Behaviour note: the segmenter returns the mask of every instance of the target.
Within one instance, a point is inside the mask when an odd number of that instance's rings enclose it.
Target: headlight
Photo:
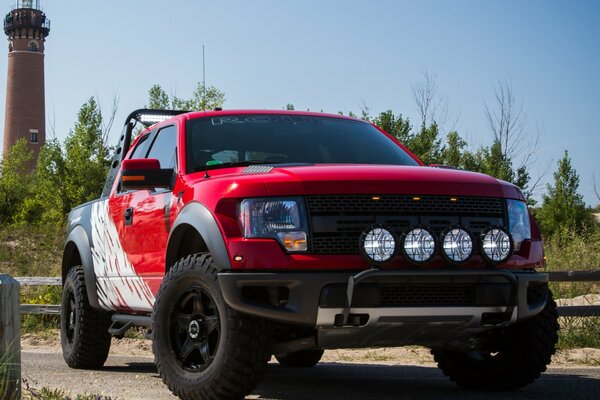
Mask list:
[[[508,223],[509,231],[513,239],[514,250],[519,251],[523,241],[531,239],[531,229],[529,215],[526,203],[518,200],[507,199],[508,217]]]
[[[243,234],[245,238],[272,238],[277,239],[289,252],[307,251],[308,224],[304,205],[304,201],[300,198],[256,198],[254,199],[245,199],[240,203],[239,212],[239,219]]]

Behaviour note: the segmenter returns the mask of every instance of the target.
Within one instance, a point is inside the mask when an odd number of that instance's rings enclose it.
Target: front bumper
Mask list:
[[[533,316],[540,312],[546,304],[548,275],[543,273],[500,270],[387,270],[372,269],[360,272],[321,272],[269,273],[225,272],[218,274],[221,290],[228,305],[239,312],[279,322],[317,328],[319,348],[382,346],[414,344],[437,346],[458,338],[472,336],[490,329],[511,324]]]

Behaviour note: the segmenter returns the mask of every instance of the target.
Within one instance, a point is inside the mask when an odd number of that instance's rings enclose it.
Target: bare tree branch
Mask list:
[[[359,108],[361,112],[361,116],[360,118],[366,121],[370,121],[370,109],[366,103],[364,99],[361,98],[359,105]]]
[[[427,69],[423,69],[423,80],[410,85],[415,103],[421,120],[421,126],[425,126],[433,119],[433,115],[435,115],[435,110],[436,106],[433,101],[436,97],[437,88],[436,87],[435,77],[431,75]]]
[[[115,92],[113,94],[110,111],[106,116],[103,112],[101,100],[98,95],[95,96],[102,119],[101,129],[102,141],[104,147],[108,147],[108,144],[110,132],[114,123],[120,99],[119,95]]]
[[[554,162],[553,160],[549,160],[546,166],[534,181],[530,181],[526,193],[526,198],[536,197],[544,193],[544,189],[542,186],[542,180],[547,176],[550,171],[552,166],[553,166]]]
[[[600,189],[597,184],[596,179],[596,177],[594,173],[592,177],[593,190],[598,200],[600,201]]]
[[[107,141],[111,130],[114,123],[120,100],[120,96],[115,92],[113,94],[110,112],[108,118],[103,118],[103,140]]]
[[[426,68],[422,71],[423,77],[421,81],[411,84],[411,89],[422,127],[436,123],[440,132],[446,135],[450,132],[454,130],[460,116],[454,116],[446,98],[438,94],[436,79],[435,75],[431,74]],[[446,128],[450,122],[450,129]]]
[[[494,95],[495,103],[490,107],[484,100],[485,113],[487,121],[495,142],[499,143],[504,157],[512,160],[520,158],[524,153],[529,152],[539,143],[539,136],[534,137],[532,142],[526,131],[526,116],[523,112],[523,101],[516,101],[513,91],[511,81],[500,81],[495,89]],[[530,154],[525,157],[529,158]]]

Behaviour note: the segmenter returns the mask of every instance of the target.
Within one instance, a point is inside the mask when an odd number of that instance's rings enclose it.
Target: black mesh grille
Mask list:
[[[407,195],[384,195],[380,196],[364,195],[323,195],[306,197],[311,214],[322,213],[396,213],[400,214],[407,213],[441,213],[453,215],[458,214],[467,214],[471,215],[482,214],[488,215],[492,214],[503,215],[503,200],[498,198],[478,197],[423,196],[419,197]]]
[[[358,237],[360,234],[355,237],[357,238],[343,236],[323,237],[315,237],[313,240],[313,249],[315,253],[328,254],[359,254],[359,244]]]
[[[397,195],[321,195],[306,197],[312,224],[312,252],[319,254],[359,254],[359,239],[362,232],[370,225],[381,224],[390,228],[399,236],[411,227],[420,226],[430,228],[437,236],[448,227],[460,225],[466,229],[476,238],[487,227],[497,225],[504,226],[504,200],[499,198],[477,197],[423,196],[414,199],[418,196]]]
[[[406,285],[404,286],[385,286],[380,288],[380,305],[385,306],[444,306],[448,305],[469,306],[475,304],[474,293],[474,289],[472,285],[447,285],[443,286],[439,285]]]

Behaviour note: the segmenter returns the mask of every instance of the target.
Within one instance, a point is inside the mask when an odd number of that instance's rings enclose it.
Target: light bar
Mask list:
[[[168,115],[148,114],[141,114],[138,119],[141,123],[146,124],[153,124],[157,123],[162,122],[172,117],[172,115]]]

